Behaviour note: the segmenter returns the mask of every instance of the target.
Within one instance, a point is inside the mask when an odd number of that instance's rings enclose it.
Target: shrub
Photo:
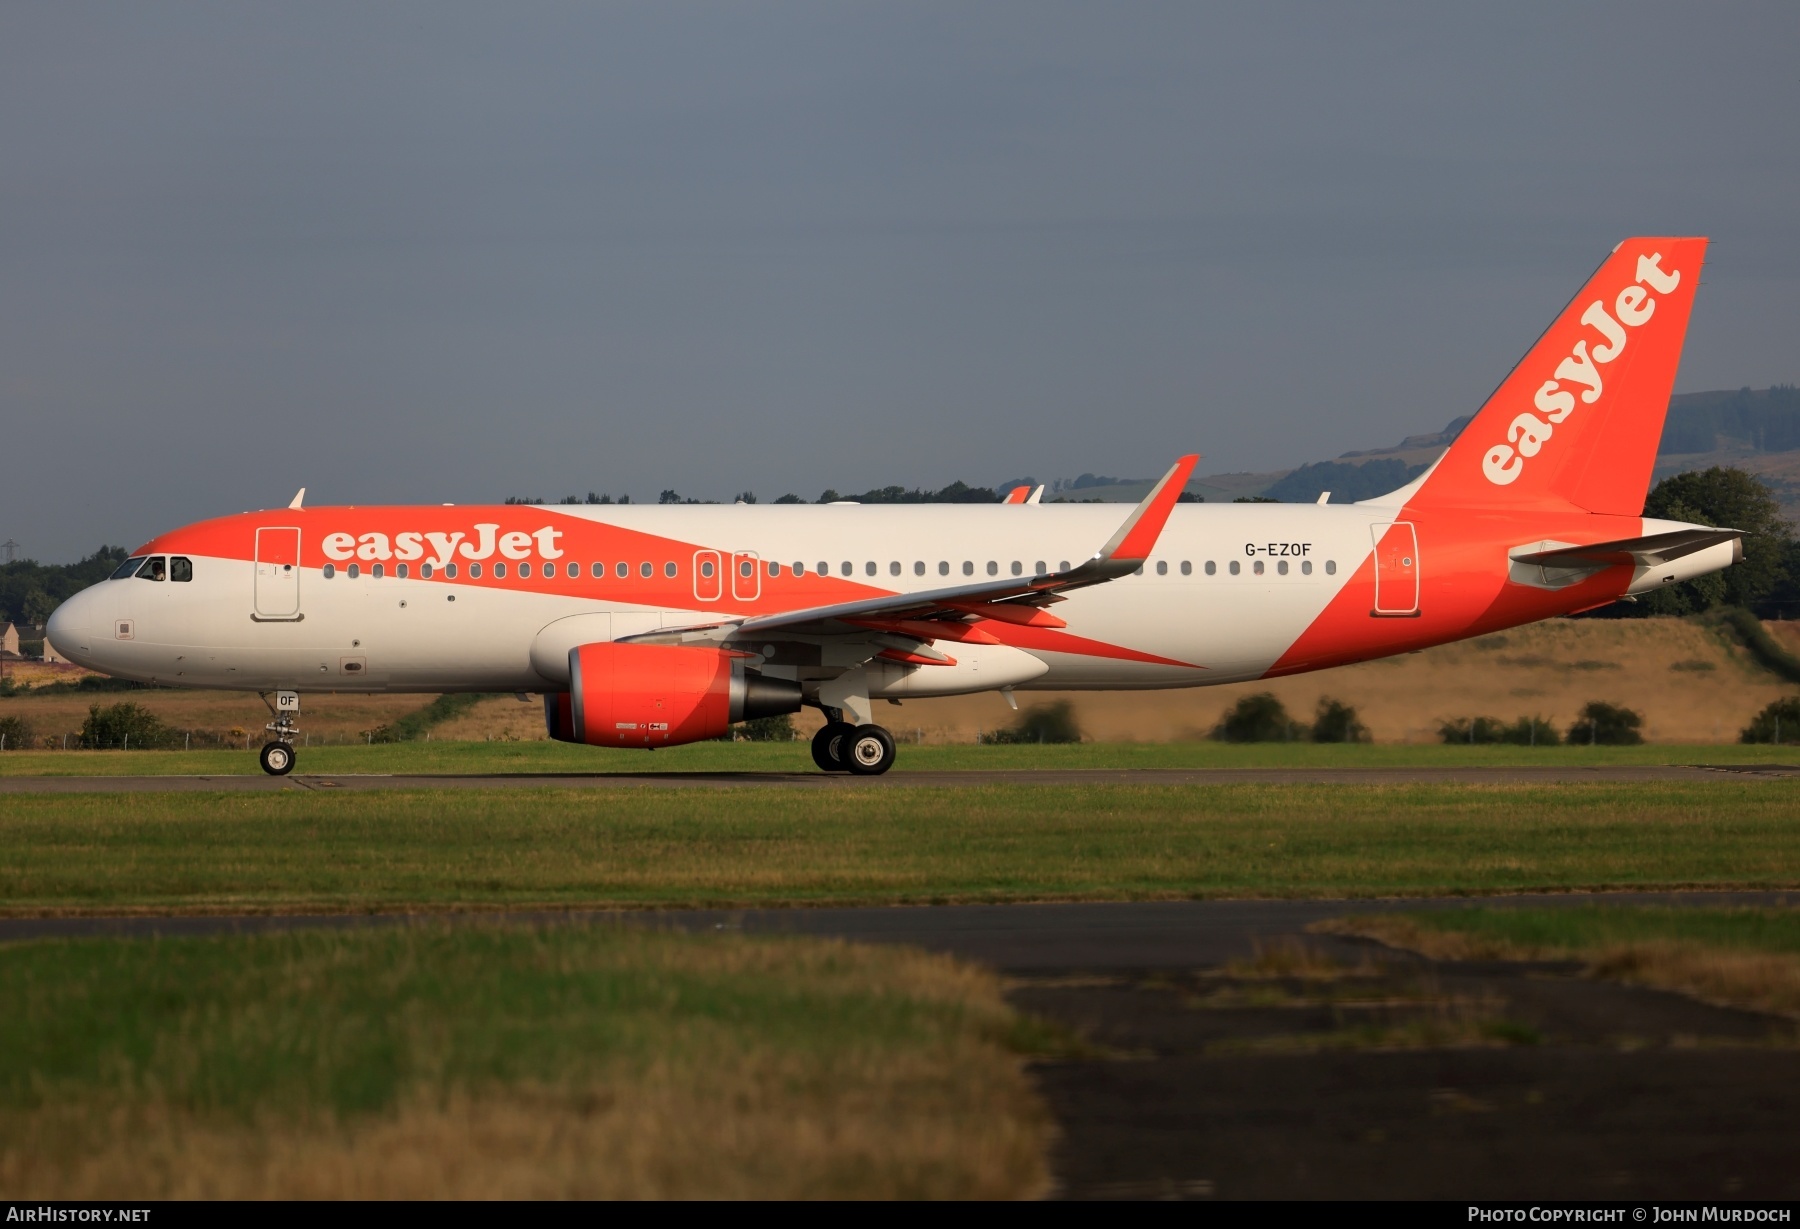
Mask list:
[[[793,741],[795,733],[791,715],[781,714],[751,720],[740,723],[727,733],[728,740],[734,736],[753,742],[780,742]]]
[[[1272,693],[1264,692],[1243,696],[1223,716],[1220,722],[1210,733],[1211,738],[1221,741],[1241,743],[1293,740],[1296,726],[1279,700]]]
[[[1570,745],[1636,745],[1644,742],[1639,730],[1643,719],[1641,714],[1631,709],[1595,701],[1586,705],[1578,719],[1570,726],[1567,739]]]
[[[1045,705],[1033,705],[1025,711],[1011,727],[996,730],[986,741],[996,743],[1018,744],[1077,743],[1081,741],[1082,733],[1074,718],[1070,702],[1064,700]]]
[[[1540,716],[1521,717],[1503,732],[1503,741],[1512,744],[1534,746],[1557,746],[1562,740],[1556,728],[1546,719]]]
[[[154,749],[168,746],[179,737],[156,715],[135,702],[122,702],[105,707],[92,705],[80,731],[80,744],[91,749]]]
[[[1505,741],[1506,725],[1498,719],[1483,716],[1452,718],[1439,722],[1439,733],[1441,741],[1446,744],[1497,744]]]
[[[18,716],[0,717],[0,750],[21,750],[29,747],[33,732],[31,725],[26,719]]]
[[[1490,717],[1456,718],[1440,722],[1439,732],[1442,743],[1469,745],[1502,744],[1554,746],[1562,742],[1559,734],[1549,721],[1541,717],[1519,717],[1510,726],[1499,719]]]
[[[1311,729],[1311,740],[1316,743],[1366,743],[1371,741],[1370,730],[1358,719],[1355,708],[1335,699],[1322,696],[1319,701],[1314,723]]]
[[[1740,732],[1740,742],[1745,744],[1800,743],[1800,695],[1777,700],[1765,707],[1750,724]]]

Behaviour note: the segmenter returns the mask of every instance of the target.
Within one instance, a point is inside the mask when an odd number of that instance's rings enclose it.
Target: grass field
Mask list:
[[[1720,1003],[1800,1017],[1800,909],[1733,909],[1590,906],[1554,909],[1467,908],[1444,912],[1354,917],[1330,922],[1319,929],[1365,936],[1443,960],[1513,960],[1574,959],[1586,962],[1591,975],[1675,990]]]
[[[1293,743],[1231,744],[1209,742],[1034,745],[902,745],[895,771],[1211,768],[1414,767],[1800,763],[1800,747],[1765,745],[1668,745],[1532,748],[1519,746],[1365,745]],[[371,746],[301,748],[296,772],[307,774],[485,774],[494,773],[817,772],[805,743],[698,743],[649,753],[555,743],[463,742],[432,741]],[[0,753],[0,776],[207,775],[256,775],[260,772],[254,752],[33,751]]]
[[[0,947],[0,1188],[13,1198],[624,1197],[1009,1197],[1042,1190],[1048,1122],[1021,1072],[1021,1054],[1052,1039],[1003,1004],[995,977],[940,956],[814,940],[664,935],[634,929],[404,926],[384,930],[178,940],[41,942]]]
[[[580,790],[283,792],[274,794],[8,795],[0,809],[0,910],[17,913],[153,910],[382,910],[546,906],[719,906],[1255,896],[1356,896],[1689,886],[1800,887],[1800,781],[1725,781],[1547,786],[998,786],[881,791],[584,789]]]

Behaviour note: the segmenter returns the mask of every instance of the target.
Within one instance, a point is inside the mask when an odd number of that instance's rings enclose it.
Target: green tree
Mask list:
[[[1294,740],[1297,730],[1302,738],[1307,736],[1304,727],[1297,727],[1281,703],[1272,693],[1262,692],[1241,697],[1225,714],[1209,736],[1214,740],[1238,743]]]
[[[1800,696],[1791,696],[1777,700],[1768,705],[1740,733],[1740,742],[1747,744],[1791,744],[1800,743]]]
[[[1074,717],[1070,702],[1062,700],[1044,705],[1033,705],[1025,711],[1011,727],[997,730],[987,740],[994,743],[1040,744],[1049,743],[1077,743],[1081,741],[1082,733]]]
[[[1632,709],[1595,701],[1586,705],[1578,719],[1570,727],[1566,741],[1571,745],[1636,745],[1644,742],[1640,730],[1643,718],[1641,714]]]
[[[1648,593],[1631,613],[1687,615],[1722,605],[1759,607],[1787,583],[1792,530],[1772,493],[1751,475],[1733,467],[1713,467],[1705,470],[1671,476],[1657,485],[1646,500],[1644,516],[1745,531],[1743,561],[1725,570]]]
[[[81,744],[90,749],[144,749],[163,748],[180,741],[178,734],[151,711],[134,702],[122,702],[108,706],[92,705],[80,731]]]
[[[1353,707],[1335,699],[1322,696],[1319,701],[1314,722],[1309,733],[1313,742],[1320,743],[1366,743],[1372,741],[1370,731],[1359,719]]]

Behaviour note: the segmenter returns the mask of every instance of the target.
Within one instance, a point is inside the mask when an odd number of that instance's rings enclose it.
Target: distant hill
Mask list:
[[[1717,465],[1735,465],[1755,475],[1777,496],[1790,519],[1800,520],[1800,389],[1790,384],[1758,390],[1749,388],[1683,394],[1672,397],[1653,480]],[[1441,431],[1410,436],[1390,447],[1345,453],[1333,460],[1310,462],[1293,469],[1261,473],[1214,474],[1193,478],[1187,489],[1210,503],[1257,496],[1287,502],[1313,502],[1329,490],[1331,503],[1345,503],[1375,497],[1400,487],[1426,469],[1472,419],[1466,415],[1452,420]],[[1136,502],[1148,491],[1155,478],[1113,478],[1087,474],[1050,483],[1046,500]]]

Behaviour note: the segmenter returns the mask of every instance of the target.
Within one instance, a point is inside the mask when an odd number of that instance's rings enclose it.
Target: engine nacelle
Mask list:
[[[769,678],[745,666],[744,656],[713,648],[602,642],[579,646],[569,651],[570,691],[545,695],[547,729],[553,739],[599,746],[642,748],[678,745],[718,737],[735,722],[799,711],[803,699],[798,682]]]

